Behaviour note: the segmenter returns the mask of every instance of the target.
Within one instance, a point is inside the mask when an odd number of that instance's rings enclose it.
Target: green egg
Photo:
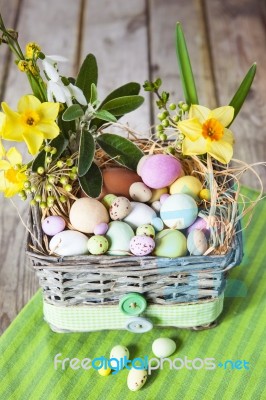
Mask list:
[[[187,243],[186,238],[183,233],[177,230],[171,229],[164,229],[156,235],[155,240],[155,246],[154,255],[161,257],[168,257],[173,258],[185,256],[187,253]]]
[[[91,255],[101,255],[107,252],[109,245],[108,241],[104,236],[100,235],[95,235],[91,237],[88,242],[88,249]]]
[[[140,226],[139,226],[136,231],[136,235],[144,235],[150,237],[154,239],[155,235],[155,230],[153,226],[149,224],[144,224]]]
[[[107,194],[106,197],[105,195],[101,201],[102,203],[106,208],[108,211],[112,203],[117,197],[116,195],[112,194]]]

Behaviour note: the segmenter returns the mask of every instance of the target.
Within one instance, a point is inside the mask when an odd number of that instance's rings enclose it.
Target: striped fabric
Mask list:
[[[135,399],[152,400],[163,399],[210,400],[214,399],[221,400],[258,400],[266,398],[265,387],[265,310],[266,306],[265,285],[265,227],[266,205],[265,199],[258,206],[251,224],[245,232],[245,256],[241,266],[234,269],[230,274],[225,297],[224,310],[220,318],[218,327],[211,330],[197,332],[171,328],[155,328],[146,334],[137,334],[120,330],[111,330],[87,333],[59,334],[52,332],[43,320],[41,294],[38,292],[3,335],[0,341],[0,399],[35,400]],[[159,337],[170,337],[177,341],[177,352],[170,357],[178,369],[170,369],[170,364],[166,362],[163,369],[152,371],[144,387],[138,392],[134,393],[129,391],[126,384],[128,372],[125,368],[117,374],[102,377],[93,369],[86,370],[81,368],[74,370],[66,362],[65,369],[54,367],[54,357],[61,352],[60,359],[66,358],[91,359],[102,356],[108,357],[113,346],[121,343],[129,348],[131,358],[147,356],[152,359],[152,341]],[[214,358],[215,369],[205,369],[206,358]]]

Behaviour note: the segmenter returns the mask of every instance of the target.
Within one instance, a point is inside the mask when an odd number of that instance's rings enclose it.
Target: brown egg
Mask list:
[[[102,170],[103,176],[103,186],[101,196],[100,194],[99,199],[103,198],[105,195],[110,193],[119,196],[124,196],[130,199],[129,189],[132,184],[133,183],[142,181],[141,177],[137,175],[137,173],[128,169],[115,167],[116,168],[107,168]]]

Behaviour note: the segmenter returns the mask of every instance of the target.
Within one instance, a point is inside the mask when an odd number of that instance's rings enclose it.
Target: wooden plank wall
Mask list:
[[[175,24],[178,19],[183,25],[187,40],[201,103],[211,108],[228,103],[239,83],[253,61],[258,61],[258,73],[250,96],[232,128],[236,137],[235,156],[250,163],[266,159],[266,89],[265,71],[266,67],[266,50],[265,31],[266,9],[264,0],[137,0],[133,2],[129,0],[99,0],[95,1],[83,0],[47,0],[43,2],[32,0],[0,0],[0,9],[8,26],[16,28],[20,33],[20,40],[23,45],[32,40],[39,42],[46,54],[61,54],[69,59],[69,63],[63,66],[62,71],[68,75],[75,75],[79,64],[88,52],[93,52],[97,57],[99,65],[99,91],[102,96],[122,84],[132,80],[142,83],[147,79],[162,78],[165,89],[169,91],[175,100],[182,99],[182,95],[177,68],[174,41]],[[0,197],[0,253],[1,257],[0,272],[0,328],[2,332],[36,290],[38,286],[35,274],[27,268],[24,253],[25,230],[20,222],[15,210],[9,201]],[[2,45],[0,49],[0,97],[15,107],[19,97],[29,91],[25,77],[16,70],[6,48]],[[123,120],[142,132],[147,133],[149,125],[157,122],[155,117],[158,112],[148,94],[144,93],[146,101],[144,106]],[[16,201],[24,221],[27,216],[27,205]],[[256,187],[254,180],[247,175],[243,183]],[[265,170],[260,171],[266,184]]]

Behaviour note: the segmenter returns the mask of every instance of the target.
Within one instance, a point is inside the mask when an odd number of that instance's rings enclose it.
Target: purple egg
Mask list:
[[[205,235],[208,238],[210,235],[210,231],[207,227],[207,223],[206,220],[200,217],[198,217],[194,223],[190,226],[187,229],[187,234],[191,233],[192,232],[197,229],[197,230],[201,230]]]
[[[49,236],[53,236],[60,232],[62,232],[65,228],[66,224],[64,219],[60,216],[50,216],[46,218],[45,218],[42,223],[42,228],[43,232]]]
[[[94,230],[94,234],[97,235],[106,235],[104,234],[108,231],[109,227],[107,223],[103,222],[104,223],[100,223],[95,226]]]
[[[171,195],[167,193],[164,194],[163,193],[160,197],[160,203],[163,204],[166,199]]]
[[[150,254],[154,250],[155,246],[155,242],[152,238],[145,235],[138,235],[133,237],[130,241],[130,250],[134,255],[139,256],[144,256]]]

